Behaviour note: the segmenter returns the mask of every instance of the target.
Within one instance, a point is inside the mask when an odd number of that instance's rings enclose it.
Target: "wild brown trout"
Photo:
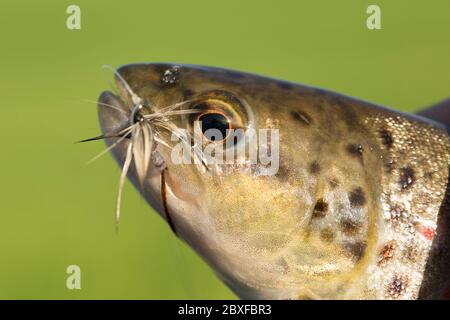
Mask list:
[[[449,172],[450,140],[446,126],[420,116],[409,115],[328,91],[245,73],[201,66],[162,64],[138,64],[121,67],[115,73],[118,95],[106,91],[100,95],[98,106],[102,135],[94,139],[105,139],[108,147],[123,169],[120,181],[120,191],[127,175],[145,199],[168,223],[176,235],[188,243],[239,297],[257,299],[437,299],[450,297],[450,223]],[[120,192],[117,203],[120,208]]]

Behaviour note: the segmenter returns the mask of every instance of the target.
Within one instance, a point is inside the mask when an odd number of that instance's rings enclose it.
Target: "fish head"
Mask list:
[[[98,107],[101,128],[113,155],[121,166],[129,165],[128,177],[151,206],[171,225],[172,229],[210,264],[217,274],[242,298],[331,298],[342,297],[354,288],[355,280],[367,264],[366,252],[373,244],[369,239],[376,229],[376,219],[367,208],[377,208],[379,172],[360,170],[359,145],[347,145],[348,140],[366,144],[367,134],[357,131],[345,138],[348,127],[359,119],[351,113],[352,105],[342,108],[337,98],[311,88],[245,73],[199,66],[166,64],[137,64],[120,67],[116,73],[117,95],[107,91],[101,94]],[[378,157],[365,160],[365,166],[381,168]],[[351,160],[342,161],[334,155],[338,152],[348,153]]]

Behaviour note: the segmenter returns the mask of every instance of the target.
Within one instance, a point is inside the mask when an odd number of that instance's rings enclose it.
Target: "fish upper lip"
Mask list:
[[[119,131],[129,125],[129,121],[131,114],[130,110],[126,106],[120,97],[116,95],[109,91],[105,91],[100,94],[98,101],[98,115],[101,127],[103,134],[107,135]]]

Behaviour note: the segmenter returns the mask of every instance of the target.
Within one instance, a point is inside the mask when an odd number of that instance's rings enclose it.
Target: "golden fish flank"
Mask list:
[[[448,250],[449,208],[445,201],[448,183],[450,140],[443,126],[419,117],[399,113],[368,103],[327,91],[244,73],[209,67],[163,64],[138,64],[121,67],[115,76],[120,96],[105,91],[99,98],[99,117],[104,137],[112,153],[124,170],[121,185],[126,173],[139,191],[170,225],[174,232],[198,252],[237,295],[243,298],[298,299],[396,299],[439,298],[449,285],[450,261]],[[249,153],[235,155],[231,161],[219,164],[211,163],[202,153],[210,146],[226,147],[225,152],[237,148],[241,141],[226,135],[226,129],[258,130],[263,129],[277,130],[279,134],[278,167],[276,174],[266,174],[267,164],[251,161]],[[197,159],[194,163],[173,163],[173,151],[180,143],[189,150],[188,158]],[[216,129],[224,134],[223,140],[202,136],[204,128]],[[274,156],[273,140],[257,145],[258,150]]]

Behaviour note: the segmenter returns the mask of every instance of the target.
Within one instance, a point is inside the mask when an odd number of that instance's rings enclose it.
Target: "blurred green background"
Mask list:
[[[127,299],[226,299],[235,297],[191,250],[172,235],[168,227],[146,204],[128,182],[126,187],[119,234],[115,232],[113,214],[120,170],[109,155],[90,165],[85,163],[104,148],[103,142],[76,145],[72,142],[99,134],[95,105],[84,100],[96,100],[100,92],[109,87],[99,68],[104,64],[115,66],[135,62],[176,62],[218,66],[253,72],[330,89],[406,111],[413,111],[450,95],[450,1],[362,1],[299,1],[238,1],[160,1],[130,0],[126,1],[86,0],[23,1],[1,0],[1,31],[0,72],[2,136],[0,200],[0,298]],[[374,2],[382,8],[382,30],[369,31],[366,27],[366,7]],[[66,267],[72,264],[80,265],[82,273],[82,290],[66,290]],[[66,27],[66,7],[74,3],[81,7],[82,30],[69,31]]]

